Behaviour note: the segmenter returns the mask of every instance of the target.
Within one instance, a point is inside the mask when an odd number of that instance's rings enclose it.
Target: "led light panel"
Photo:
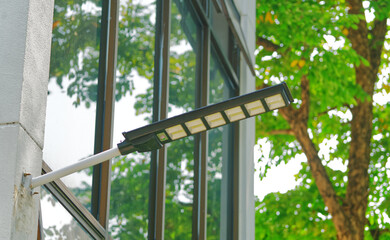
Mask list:
[[[174,140],[187,136],[187,135],[182,126],[180,124],[166,129],[165,130],[168,134],[171,139]]]
[[[185,123],[186,126],[191,133],[192,134],[194,134],[203,131],[207,130],[201,119],[196,119]]]
[[[286,104],[281,94],[278,94],[273,96],[265,98],[265,102],[267,103],[269,109],[272,110],[282,107],[286,106]]]
[[[244,105],[248,112],[250,116],[254,116],[265,112],[263,105],[260,100],[256,100],[258,101],[251,102]]]
[[[232,108],[231,108],[224,111],[228,118],[230,122],[232,122],[245,118],[245,115],[240,106]]]
[[[213,128],[226,124],[226,122],[223,117],[221,113],[219,112],[206,116],[205,117],[205,118],[208,124],[211,128]]]

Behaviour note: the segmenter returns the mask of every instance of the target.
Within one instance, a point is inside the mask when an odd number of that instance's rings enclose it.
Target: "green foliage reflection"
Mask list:
[[[50,70],[50,79],[72,99],[75,107],[84,104],[87,109],[97,100],[97,89],[100,47],[101,13],[100,1],[58,0],[55,4],[55,10],[53,24],[52,50]],[[120,2],[115,100],[119,101],[133,92],[135,80],[145,77],[153,86],[155,26],[155,3],[145,3],[141,1],[124,0]],[[150,154],[133,154],[123,157],[115,158],[112,163],[112,175],[110,209],[110,230],[113,239],[146,239],[148,230],[148,219],[150,160]],[[170,60],[169,110],[171,114],[176,111],[188,111],[195,108],[195,87],[200,34],[199,27],[183,1],[175,1],[172,5],[171,47]],[[165,239],[190,239],[192,234],[192,221],[194,150],[194,138],[190,137],[172,143],[168,147],[168,155],[166,184]],[[208,190],[211,197],[208,208],[208,219],[210,239],[219,239],[221,194],[222,144],[223,139],[222,129],[215,129],[209,140],[210,169]],[[146,92],[135,96],[136,100],[134,105],[137,115],[142,115],[150,123],[153,104],[153,88],[149,87]],[[211,83],[211,102],[217,102],[228,97],[224,91],[224,79],[214,66],[211,75],[220,82]],[[79,197],[90,198],[90,185],[72,189]],[[61,231],[50,229],[53,233]]]

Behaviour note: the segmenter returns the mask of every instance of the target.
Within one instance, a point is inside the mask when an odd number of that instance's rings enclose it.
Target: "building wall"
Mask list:
[[[54,0],[35,0],[25,1],[21,0],[9,1],[1,0],[0,17],[0,157],[1,166],[0,171],[0,236],[5,239],[36,239],[39,202],[39,194],[32,195],[21,186],[23,173],[28,173],[34,176],[41,175],[42,151],[44,143],[44,129],[46,109],[47,85],[49,75],[51,34]],[[249,119],[240,123],[240,173],[239,182],[240,186],[239,199],[239,239],[254,239],[254,212],[253,171],[254,119]],[[241,16],[241,25],[249,51],[253,53],[255,46],[255,0],[235,1]],[[241,94],[253,91],[255,87],[255,79],[247,65],[245,59],[241,56]]]
[[[239,178],[240,185],[239,196],[241,196],[239,203],[240,214],[239,231],[239,239],[255,239],[254,233],[255,231],[255,208],[254,185],[254,150],[253,148],[255,144],[255,118],[251,118],[241,122],[240,129],[240,170],[240,180]],[[255,46],[255,34],[256,0],[250,0],[244,1],[234,0],[241,17],[241,26],[249,53],[253,53],[250,56],[253,63],[255,62],[254,56]],[[247,65],[245,60],[241,57],[241,78],[240,94],[248,93],[255,90],[255,78]],[[245,208],[245,212],[241,210]]]
[[[0,129],[0,204],[0,235],[2,239],[36,239],[37,230],[39,195],[32,195],[21,186],[23,173],[30,173],[36,176],[40,174],[42,157],[45,112],[47,92],[47,85],[49,69],[50,46],[52,21],[53,1],[39,0],[24,1],[20,0],[13,1],[1,1],[0,16]]]

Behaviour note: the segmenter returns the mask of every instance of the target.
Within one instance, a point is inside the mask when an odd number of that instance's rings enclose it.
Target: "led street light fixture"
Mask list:
[[[259,90],[248,94],[232,98],[228,100],[215,104],[207,106],[167,119],[130,131],[123,133],[125,140],[117,145],[116,147],[87,158],[81,161],[64,168],[31,179],[30,187],[33,188],[57,179],[88,167],[98,164],[121,154],[124,155],[134,152],[143,152],[155,150],[160,148],[165,144],[188,136],[254,116],[283,107],[290,105],[293,100],[290,92],[285,82],[277,85]]]
[[[125,138],[124,142],[118,144],[118,148],[123,155],[136,151],[150,151],[155,149],[159,146],[175,140],[214,128],[254,116],[283,107],[288,106],[293,100],[290,92],[285,82],[277,85],[263,89],[244,95],[232,98],[228,100],[215,104],[203,107],[190,112],[186,113],[145,126],[138,129],[123,133]],[[149,148],[139,148],[139,143],[133,144],[134,140],[144,136],[148,136],[150,142],[156,141],[160,143],[148,144]]]

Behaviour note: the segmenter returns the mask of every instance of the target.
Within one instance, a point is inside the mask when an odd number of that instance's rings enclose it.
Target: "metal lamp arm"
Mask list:
[[[108,160],[114,157],[121,155],[120,151],[119,151],[118,147],[113,147],[115,148],[110,149],[89,157],[85,158],[78,162],[65,167],[48,173],[31,179],[30,188],[32,189],[36,187],[40,186],[68,175],[86,168],[90,167]]]

